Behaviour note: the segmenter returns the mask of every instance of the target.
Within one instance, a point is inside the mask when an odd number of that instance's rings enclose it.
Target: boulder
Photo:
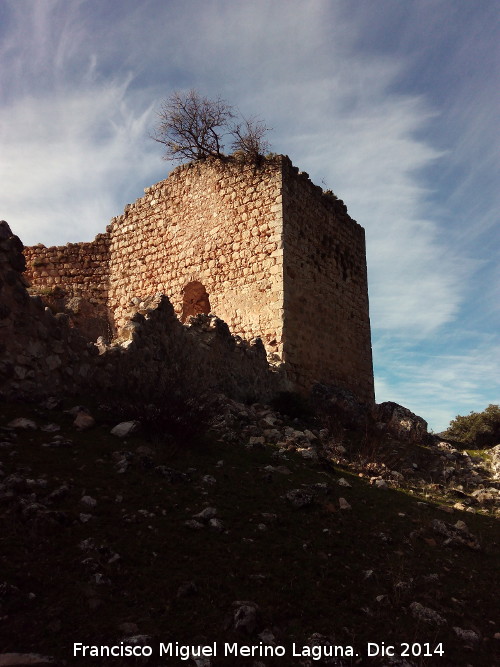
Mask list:
[[[422,418],[416,415],[408,409],[396,403],[388,401],[376,405],[373,411],[373,415],[376,422],[384,427],[391,435],[397,439],[412,442],[417,442],[423,439],[427,436],[427,422]]]
[[[118,424],[111,430],[111,434],[117,437],[122,438],[126,437],[136,432],[139,426],[139,422],[135,420],[132,421],[122,422]]]

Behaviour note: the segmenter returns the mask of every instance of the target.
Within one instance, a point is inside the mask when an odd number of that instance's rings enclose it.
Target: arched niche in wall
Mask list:
[[[183,298],[182,305],[181,321],[184,323],[189,317],[194,316],[200,313],[209,314],[211,310],[208,293],[202,283],[196,281],[192,281],[185,286],[182,291]]]

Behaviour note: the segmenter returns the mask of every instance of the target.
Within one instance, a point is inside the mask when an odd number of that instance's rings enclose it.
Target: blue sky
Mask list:
[[[172,165],[161,160],[161,147],[149,138],[160,102],[175,90],[195,88],[211,98],[220,95],[247,116],[259,115],[272,130],[269,137],[274,152],[286,154],[319,185],[331,189],[346,202],[350,213],[366,230],[377,401],[395,400],[423,416],[437,432],[455,416],[500,402],[499,225],[498,221],[499,9],[497,0],[141,0],[0,0],[0,214],[27,245],[42,242],[47,245],[92,239],[128,203],[141,196],[144,188],[166,177]]]

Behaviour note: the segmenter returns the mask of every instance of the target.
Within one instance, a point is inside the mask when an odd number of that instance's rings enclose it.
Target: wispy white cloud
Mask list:
[[[10,54],[14,73],[8,68],[3,69],[11,93],[0,107],[0,138],[2,153],[0,168],[2,217],[6,218],[26,244],[41,242],[48,244],[90,239],[103,229],[110,217],[119,213],[129,198],[138,197],[157,167],[156,158],[147,147],[147,138],[154,107],[149,99],[140,103],[129,92],[133,74],[101,77],[97,55],[85,51],[87,35],[77,20],[76,11],[81,2],[67,7],[64,2],[33,3],[31,14],[20,13],[19,4],[13,4],[15,29],[2,42],[1,58]]]
[[[500,378],[498,371],[500,364],[500,346],[496,337],[491,335],[478,336],[474,331],[469,338],[457,332],[452,332],[436,343],[432,349],[412,350],[411,342],[390,337],[380,338],[375,345],[375,352],[380,366],[376,381],[376,390],[380,400],[390,400],[395,385],[402,403],[428,420],[432,428],[437,432],[442,431],[457,414],[468,414],[471,410],[482,411],[490,403],[500,404]]]
[[[5,193],[2,199],[2,213],[27,244],[42,241],[49,244],[88,239],[103,229],[108,219],[119,212],[128,199],[123,197],[140,196],[140,183],[147,184],[146,176],[153,174],[157,158],[143,149],[151,116],[151,108],[140,110],[131,108],[126,99],[127,81],[117,81],[104,86],[97,84],[91,85],[84,91],[66,89],[63,97],[32,100],[24,98],[19,103],[0,110],[0,124],[5,128],[0,139],[2,143],[2,164],[0,175]],[[130,174],[132,164],[138,186],[135,192],[131,187]]]

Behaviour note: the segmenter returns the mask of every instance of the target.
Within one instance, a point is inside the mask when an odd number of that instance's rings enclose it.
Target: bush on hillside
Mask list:
[[[464,416],[459,415],[451,422],[449,428],[442,434],[446,437],[468,445],[480,448],[492,446],[500,442],[500,406],[491,404],[482,412],[472,412],[468,415]]]

